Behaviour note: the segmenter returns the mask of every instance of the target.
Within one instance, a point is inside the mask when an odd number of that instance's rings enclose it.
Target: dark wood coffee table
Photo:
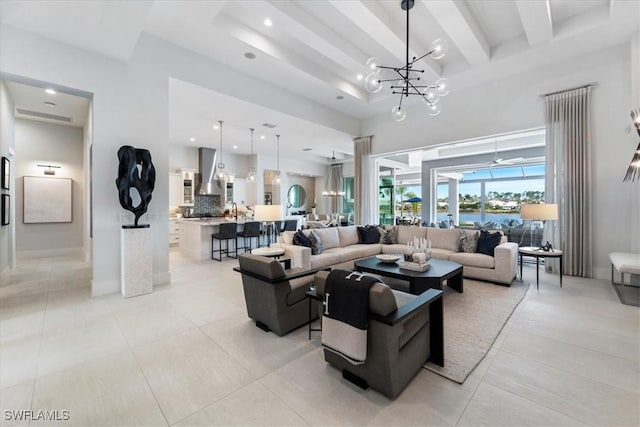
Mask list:
[[[444,282],[447,281],[447,286],[461,293],[463,292],[463,281],[462,277],[463,269],[462,265],[451,261],[436,259],[432,259],[429,261],[431,265],[430,269],[423,272],[401,269],[397,263],[382,263],[375,257],[371,257],[355,261],[354,266],[355,270],[408,281],[410,288],[410,293],[415,294],[420,294],[430,288],[443,290]]]

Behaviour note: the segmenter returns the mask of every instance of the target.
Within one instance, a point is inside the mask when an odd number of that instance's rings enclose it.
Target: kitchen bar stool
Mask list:
[[[237,223],[233,222],[229,222],[227,223],[223,223],[219,225],[219,233],[212,233],[211,252],[211,258],[215,260],[222,261],[222,256],[223,252],[228,258],[237,258]],[[229,240],[234,240],[234,252],[235,256],[231,256],[231,252],[229,250]],[[214,249],[214,239],[219,241],[218,249]],[[225,240],[225,249],[222,248],[222,241]],[[214,253],[219,253],[219,258],[215,258]]]
[[[253,248],[252,245],[252,239],[255,238],[257,239],[257,247],[260,247],[260,228],[261,224],[257,221],[253,221],[251,222],[247,222],[244,224],[243,231],[237,232],[237,236],[243,238],[244,246],[237,249],[243,249],[246,253],[248,248],[248,252],[251,253]],[[247,239],[249,239],[249,244],[247,247]]]

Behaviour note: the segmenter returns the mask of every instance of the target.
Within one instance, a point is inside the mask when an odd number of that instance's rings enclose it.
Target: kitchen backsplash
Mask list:
[[[220,195],[195,195],[194,200],[194,216],[202,215],[206,215],[221,216],[223,208]]]

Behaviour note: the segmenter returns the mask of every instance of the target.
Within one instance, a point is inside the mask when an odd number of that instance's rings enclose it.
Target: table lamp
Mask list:
[[[268,247],[271,243],[271,230],[275,221],[282,220],[282,205],[256,205],[254,212],[254,220],[263,222],[267,224],[267,229]]]
[[[558,220],[558,208],[557,204],[522,204],[520,213],[523,220],[531,220],[531,243],[533,246],[533,231],[534,221]]]

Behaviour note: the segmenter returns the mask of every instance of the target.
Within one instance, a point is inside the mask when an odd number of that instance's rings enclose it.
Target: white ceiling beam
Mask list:
[[[278,44],[251,28],[246,26],[238,21],[233,17],[225,14],[224,19],[220,19],[216,21],[216,29],[237,39],[248,45],[309,75],[353,97],[364,101],[368,101],[368,93],[362,89],[341,78],[332,72]]]
[[[421,3],[425,6],[441,26],[471,65],[481,63],[488,62],[490,58],[490,46],[475,19],[465,4],[460,1],[452,0],[447,0],[431,1],[423,0]]]
[[[183,0],[179,2],[161,1],[154,1],[148,21],[155,25],[155,19],[162,19],[162,25],[172,25],[179,28],[184,28],[183,25],[188,24],[191,31],[197,28],[197,25],[203,25],[208,28],[215,18],[225,6],[227,2],[226,0],[221,0],[213,2],[207,2],[199,0]]]
[[[367,58],[365,54],[340,36],[323,23],[309,14],[293,2],[269,1],[262,0],[251,4],[251,8],[261,8],[273,18],[279,27],[285,28],[290,35],[310,48],[352,72],[354,76],[365,68]]]
[[[516,0],[515,3],[519,13],[529,45],[532,46],[544,43],[550,41],[553,37],[553,27],[549,2],[548,0]]]
[[[396,58],[404,63],[405,57],[406,41],[396,35],[392,29],[361,0],[344,1],[342,0],[329,0],[330,3],[356,26],[367,33],[376,33],[375,39],[383,48]],[[426,79],[436,79],[440,77],[441,72],[440,65],[423,61],[419,61],[420,67],[424,69]],[[410,49],[409,52],[411,57],[416,56],[420,56]]]

